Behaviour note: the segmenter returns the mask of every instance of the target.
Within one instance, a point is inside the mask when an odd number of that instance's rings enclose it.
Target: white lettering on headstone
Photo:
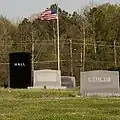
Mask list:
[[[25,63],[14,63],[14,66],[25,66]]]
[[[14,66],[17,66],[17,63],[14,63]]]
[[[89,77],[88,80],[88,82],[111,82],[111,78],[109,77]]]

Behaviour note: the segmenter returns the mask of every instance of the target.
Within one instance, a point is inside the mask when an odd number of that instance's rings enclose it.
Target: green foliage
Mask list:
[[[77,80],[77,86],[79,86],[79,70],[78,65],[82,64],[81,59],[81,50],[83,54],[83,33],[85,29],[86,49],[86,53],[85,70],[102,69],[107,69],[114,66],[114,48],[113,43],[116,39],[117,48],[116,46],[117,56],[117,65],[120,65],[119,58],[120,60],[120,49],[119,45],[120,41],[119,42],[120,36],[120,5],[114,5],[106,3],[108,4],[99,5],[92,8],[85,9],[82,15],[77,12],[73,12],[73,14],[70,14],[66,11],[59,8],[60,36],[60,49],[61,67],[61,71],[62,75],[71,75],[71,59],[72,61],[73,73]],[[9,62],[9,53],[21,51],[32,52],[32,44],[34,40],[35,49],[34,52],[35,69],[57,69],[57,29],[56,31],[57,26],[56,21],[41,21],[37,19],[31,22],[26,18],[16,26],[11,23],[6,17],[0,16],[0,46],[1,44],[0,51],[0,63],[4,63]],[[9,69],[8,71],[9,66],[6,64],[0,64],[1,69],[0,70],[0,85],[3,85],[3,81],[9,79]],[[50,6],[50,10],[56,10],[58,5],[54,4]],[[72,41],[72,59],[70,53],[70,38]]]

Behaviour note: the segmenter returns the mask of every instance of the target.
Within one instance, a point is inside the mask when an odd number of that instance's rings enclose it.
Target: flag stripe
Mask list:
[[[43,17],[45,18],[41,18],[41,20],[55,20],[57,18],[55,17]]]
[[[45,10],[47,11],[43,11],[40,15],[41,16],[50,15],[51,13],[51,11],[49,10]]]
[[[42,18],[57,18],[57,16],[55,15],[44,15],[46,16],[42,16]]]

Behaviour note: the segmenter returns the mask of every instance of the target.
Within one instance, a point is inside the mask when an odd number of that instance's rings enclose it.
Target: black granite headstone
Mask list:
[[[13,88],[28,88],[26,87],[31,86],[31,57],[30,53],[24,52],[17,52],[15,53],[10,53],[10,62],[9,60],[10,64],[10,87]]]

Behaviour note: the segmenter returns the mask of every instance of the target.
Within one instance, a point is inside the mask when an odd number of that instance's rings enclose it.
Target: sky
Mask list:
[[[0,0],[0,14],[7,17],[8,19],[13,20],[17,20],[21,19],[25,17],[28,17],[35,13],[38,13],[44,10],[51,5],[51,4],[56,3],[60,6],[59,7],[69,12],[70,13],[74,12],[72,11],[77,11],[92,3],[100,4],[108,2],[115,3],[120,3],[120,0]]]

